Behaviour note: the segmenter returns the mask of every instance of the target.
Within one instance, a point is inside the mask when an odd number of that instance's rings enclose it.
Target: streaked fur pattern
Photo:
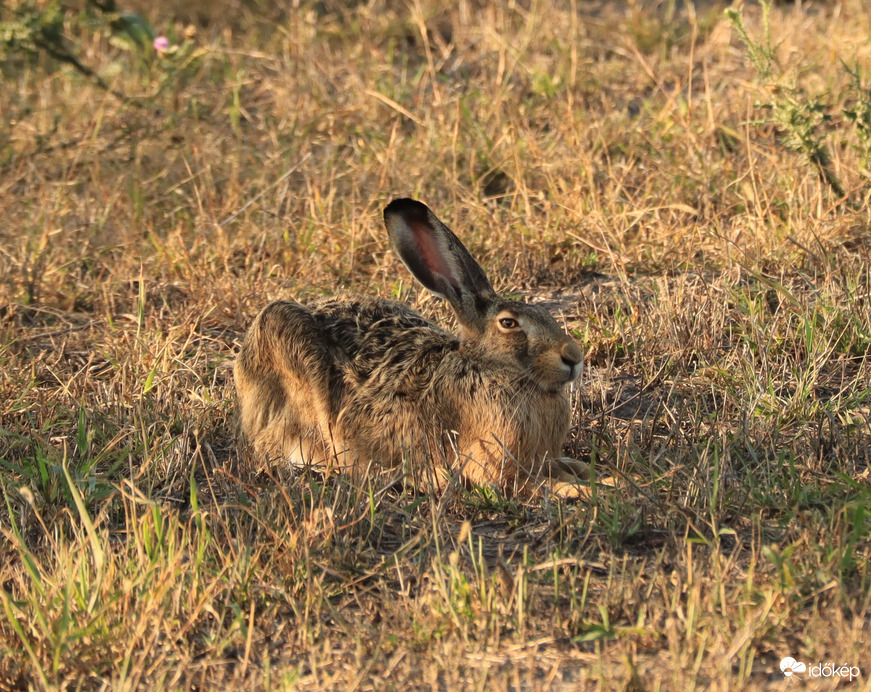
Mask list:
[[[407,468],[417,484],[429,478],[441,485],[446,470],[473,482],[497,484],[508,492],[529,490],[541,480],[575,481],[585,471],[582,462],[559,457],[571,421],[566,385],[577,377],[581,364],[581,351],[543,307],[498,298],[482,270],[453,233],[422,203],[397,199],[385,209],[385,221],[394,249],[422,285],[449,301],[459,320],[459,337],[449,333],[401,303],[379,298],[328,299],[305,306],[289,301],[274,301],[255,318],[234,366],[242,432],[258,456],[270,460],[346,469],[359,474],[371,469]]]

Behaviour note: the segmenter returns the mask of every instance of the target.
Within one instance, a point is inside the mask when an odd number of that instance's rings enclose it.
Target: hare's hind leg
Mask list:
[[[310,311],[300,304],[279,300],[267,306],[257,317],[248,332],[235,366],[235,377],[242,433],[252,446],[256,455],[267,461],[279,460],[298,465],[328,466],[336,453],[331,423],[337,411],[341,385],[329,344]]]

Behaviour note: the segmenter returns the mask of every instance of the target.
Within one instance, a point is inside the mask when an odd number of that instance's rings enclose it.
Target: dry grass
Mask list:
[[[676,10],[667,3],[457,3],[311,3],[283,12],[218,0],[208,3],[139,3],[153,25],[177,41],[189,21],[199,30],[184,56],[142,60],[87,32],[70,35],[84,61],[144,107],[125,104],[51,61],[7,63],[0,102],[0,474],[5,498],[0,549],[0,687],[127,688],[751,689],[789,687],[778,666],[782,656],[860,666],[863,676],[843,688],[871,685],[871,524],[869,347],[871,343],[868,180],[846,125],[832,145],[833,164],[854,204],[840,205],[802,157],[789,152],[753,106],[761,94],[719,5]],[[433,495],[289,472],[255,473],[240,459],[233,441],[231,362],[245,328],[270,298],[347,291],[399,296],[442,320],[446,311],[420,291],[390,252],[377,212],[394,196],[419,196],[457,230],[504,291],[550,301],[588,352],[569,452],[592,461],[602,479],[589,501],[517,503],[485,489]],[[859,0],[773,10],[779,58],[806,90],[839,101],[848,80],[839,60],[869,66],[871,19]],[[757,10],[747,7],[748,27],[759,32]]]

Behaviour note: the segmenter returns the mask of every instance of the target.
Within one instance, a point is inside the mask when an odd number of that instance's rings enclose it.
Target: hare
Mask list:
[[[234,369],[242,434],[261,459],[323,468],[338,467],[360,474],[375,470],[405,469],[418,484],[431,478],[439,488],[451,474],[474,484],[497,484],[508,494],[531,491],[545,481],[564,490],[586,474],[586,463],[559,456],[570,425],[570,403],[565,388],[577,379],[582,365],[582,351],[543,307],[499,298],[483,271],[453,232],[422,202],[397,198],[384,209],[384,221],[393,249],[414,277],[427,289],[450,303],[459,325],[457,336],[430,322],[404,304],[380,298],[327,299],[308,305],[279,300],[265,307],[255,319],[244,341]]]

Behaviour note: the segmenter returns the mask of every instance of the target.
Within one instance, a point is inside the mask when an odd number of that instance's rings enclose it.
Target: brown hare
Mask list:
[[[403,304],[381,298],[327,299],[306,306],[287,301],[274,301],[259,313],[247,334],[234,367],[242,433],[260,459],[326,468],[343,468],[360,475],[372,470],[404,469],[418,486],[431,479],[440,488],[451,474],[476,484],[496,484],[508,493],[528,493],[545,481],[563,494],[575,494],[569,484],[586,475],[586,463],[559,456],[570,425],[570,406],[565,387],[577,379],[582,365],[582,351],[543,307],[502,299],[494,291],[483,270],[451,230],[425,204],[409,199],[396,199],[384,209],[384,220],[393,249],[421,285],[448,301],[458,319],[458,335],[451,334]]]

